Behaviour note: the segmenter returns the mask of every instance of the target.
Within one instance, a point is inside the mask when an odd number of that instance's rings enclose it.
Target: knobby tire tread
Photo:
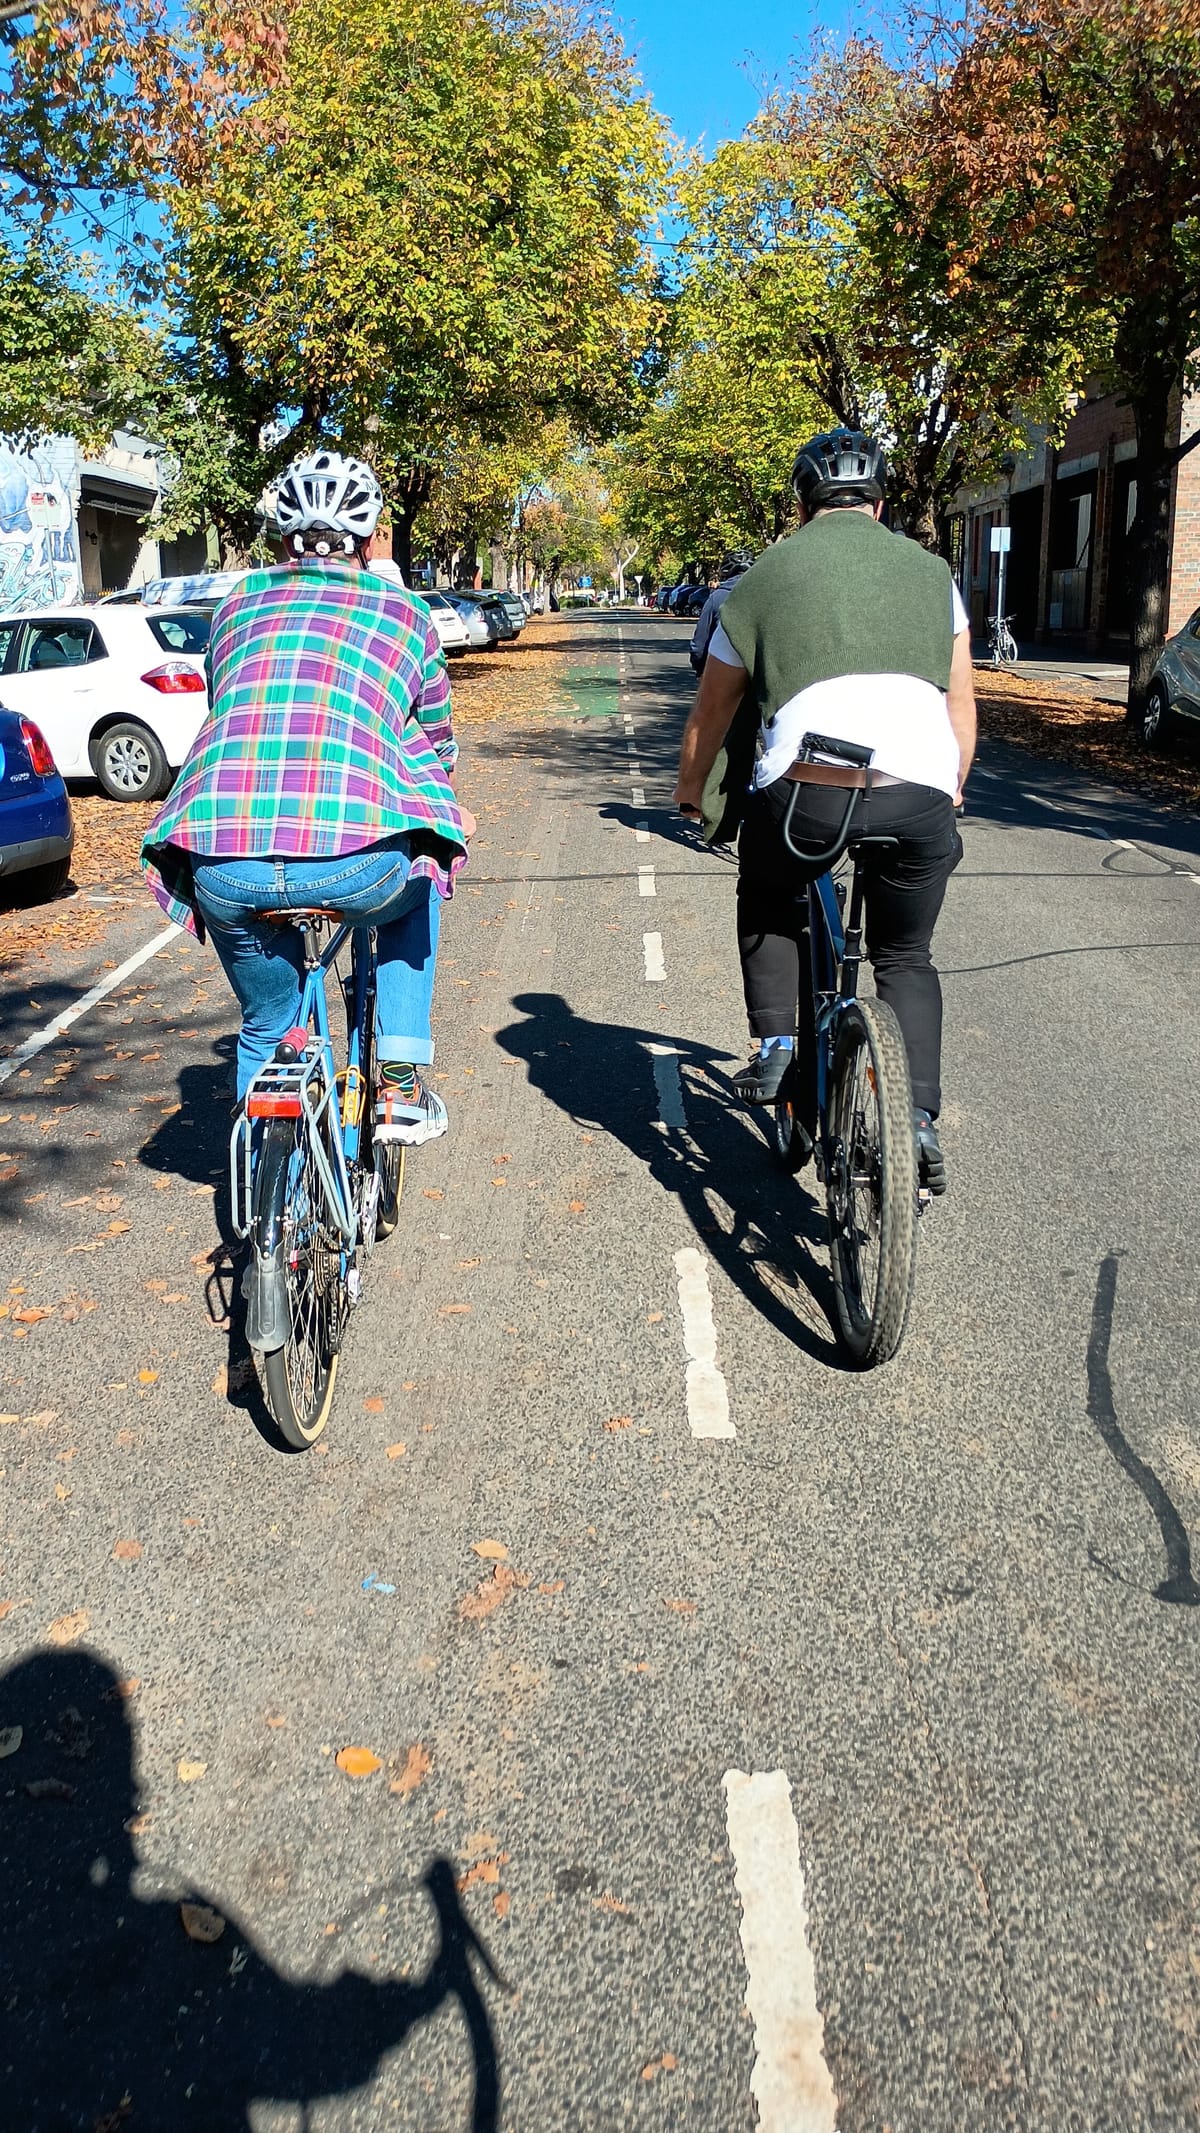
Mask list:
[[[857,1000],[847,1009],[838,1027],[829,1108],[833,1120],[839,1119],[842,1086],[861,1046],[865,1044],[876,1075],[881,1161],[879,1275],[870,1321],[864,1326],[851,1309],[843,1255],[834,1220],[832,1194],[829,1199],[830,1248],[839,1332],[846,1353],[859,1369],[872,1368],[892,1358],[899,1349],[907,1323],[915,1279],[918,1180],[910,1072],[905,1044],[895,1013],[879,1000]]]

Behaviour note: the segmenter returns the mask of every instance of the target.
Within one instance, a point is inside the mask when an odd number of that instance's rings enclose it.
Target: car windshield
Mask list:
[[[199,611],[173,611],[150,614],[146,617],[149,628],[158,644],[166,650],[196,654],[203,654],[208,646],[212,619],[211,614]]]

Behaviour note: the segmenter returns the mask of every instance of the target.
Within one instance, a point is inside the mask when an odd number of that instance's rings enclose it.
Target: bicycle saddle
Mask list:
[[[855,858],[860,851],[869,847],[878,850],[898,847],[899,839],[894,835],[883,833],[868,833],[851,839],[846,848],[849,857]]]
[[[345,913],[335,909],[316,907],[298,907],[293,909],[265,910],[258,913],[258,917],[268,922],[283,925],[306,921],[324,921],[336,925],[348,923]]]

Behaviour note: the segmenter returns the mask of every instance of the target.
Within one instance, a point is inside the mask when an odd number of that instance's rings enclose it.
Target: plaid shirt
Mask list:
[[[424,605],[392,582],[356,567],[305,562],[251,574],[215,612],[209,650],[210,708],[171,793],[145,835],[141,859],[151,890],[168,915],[192,931],[203,931],[194,903],[193,858],[289,857],[315,859],[358,852],[407,832],[414,837],[414,875],[432,876],[439,894],[449,896],[467,845],[448,776],[456,760],[447,669],[436,630]]]

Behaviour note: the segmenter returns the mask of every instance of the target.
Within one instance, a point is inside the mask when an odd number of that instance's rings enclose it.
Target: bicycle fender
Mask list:
[[[288,1307],[282,1260],[282,1243],[267,1253],[253,1252],[243,1278],[242,1292],[246,1303],[246,1337],[249,1346],[258,1353],[271,1353],[285,1346],[289,1332]]]

